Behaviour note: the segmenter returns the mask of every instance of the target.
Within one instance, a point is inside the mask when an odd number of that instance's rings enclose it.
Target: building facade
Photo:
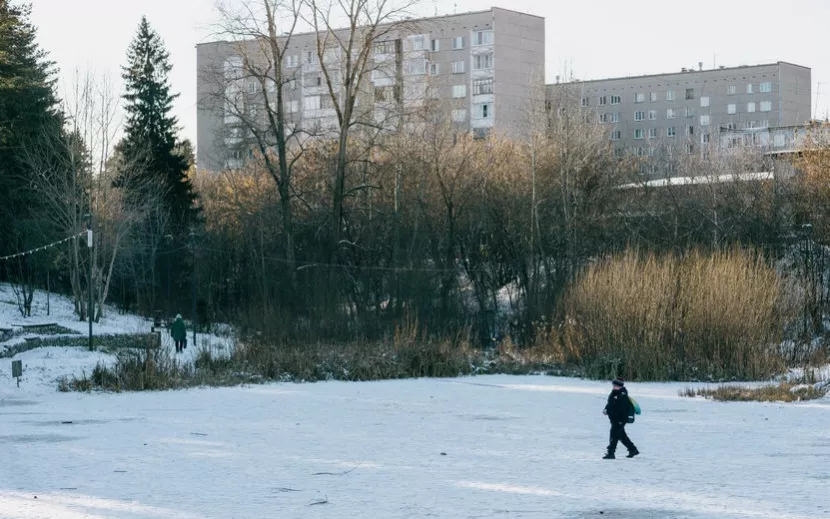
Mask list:
[[[608,126],[608,134],[618,153],[645,156],[676,152],[691,153],[720,141],[720,133],[800,125],[811,119],[811,72],[809,68],[784,62],[770,64],[703,70],[701,65],[698,70],[685,69],[675,73],[563,83],[548,85],[548,101],[559,99],[564,90],[602,124]]]
[[[457,127],[483,135],[495,131],[509,135],[519,133],[532,96],[533,85],[544,81],[544,18],[499,8],[484,11],[406,21],[383,33],[371,50],[371,72],[362,80],[356,112],[379,126],[397,127],[400,114],[424,104],[427,99],[440,102],[442,111]],[[269,109],[264,98],[275,93],[261,77],[249,77],[245,68],[258,53],[267,65],[267,52],[260,50],[261,42],[214,42],[197,45],[197,163],[201,169],[216,170],[241,166],[253,153],[252,138],[259,122],[263,123]],[[319,59],[317,33],[293,34],[282,61],[283,106],[292,129],[305,128],[307,135],[324,135],[338,128],[337,111],[327,81],[331,79],[335,91],[341,90],[336,74],[325,77]],[[335,64],[328,70],[336,70],[342,53],[336,46],[322,53],[325,64]]]

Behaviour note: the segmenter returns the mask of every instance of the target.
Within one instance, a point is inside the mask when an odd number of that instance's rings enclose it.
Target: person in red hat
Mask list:
[[[639,451],[629,438],[625,430],[625,426],[631,413],[632,405],[628,397],[628,392],[624,385],[624,381],[620,376],[612,381],[613,389],[608,398],[603,414],[607,415],[611,423],[610,442],[605,455],[602,459],[615,459],[615,453],[618,442],[621,442],[628,450],[628,459],[638,455]]]

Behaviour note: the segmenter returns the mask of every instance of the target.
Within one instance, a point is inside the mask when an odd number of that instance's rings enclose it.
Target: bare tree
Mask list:
[[[392,0],[354,0],[347,2],[336,2],[329,0],[308,0],[308,13],[305,18],[316,34],[316,45],[317,59],[337,122],[337,152],[334,162],[333,173],[331,254],[337,258],[341,242],[343,215],[343,206],[349,157],[350,138],[354,127],[365,122],[354,109],[370,75],[376,67],[373,55],[376,43],[393,39],[405,26],[405,16],[418,0],[406,0],[397,4]],[[345,21],[345,29],[338,29],[337,24]]]
[[[310,136],[309,131],[298,124],[298,106],[288,101],[287,91],[294,89],[301,70],[286,59],[301,17],[304,0],[257,0],[235,8],[225,4],[218,6],[222,18],[220,33],[234,41],[234,54],[222,69],[211,71],[218,96],[213,103],[223,107],[223,114],[237,124],[229,129],[239,137],[242,132],[249,137],[259,159],[275,183],[280,198],[286,268],[292,287],[296,288],[296,256],[294,240],[294,217],[292,207],[293,191],[292,176],[295,165],[303,153],[303,141]],[[252,92],[245,88],[246,84],[255,85]]]

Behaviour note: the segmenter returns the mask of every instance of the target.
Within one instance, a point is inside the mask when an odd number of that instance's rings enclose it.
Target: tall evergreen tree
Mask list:
[[[35,143],[48,135],[60,135],[62,131],[62,120],[54,90],[56,71],[54,64],[36,43],[36,29],[30,22],[31,5],[16,5],[9,0],[0,0],[0,223],[0,252],[6,252],[35,243],[41,238],[37,224],[43,210],[27,173],[25,154],[31,151]]]
[[[142,17],[137,33],[128,50],[127,57],[128,64],[121,70],[126,89],[124,97],[127,116],[124,138],[118,147],[127,162],[142,164],[145,178],[164,188],[164,206],[170,213],[173,236],[181,237],[198,219],[195,194],[187,174],[190,165],[177,149],[177,119],[172,114],[173,101],[179,96],[171,92],[168,76],[172,68],[162,39],[151,27],[146,18]]]

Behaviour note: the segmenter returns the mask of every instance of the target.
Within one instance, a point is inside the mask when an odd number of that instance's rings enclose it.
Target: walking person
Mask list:
[[[624,385],[624,380],[619,377],[612,381],[613,388],[606,405],[603,414],[607,415],[611,423],[610,440],[606,454],[602,459],[615,459],[615,453],[618,442],[621,442],[628,450],[628,459],[638,455],[639,451],[629,438],[625,430],[625,426],[632,412],[632,404],[629,399],[627,390]]]
[[[187,332],[186,327],[181,315],[179,313],[170,327],[170,333],[175,343],[176,351],[177,353],[181,353],[186,346],[186,340]]]

